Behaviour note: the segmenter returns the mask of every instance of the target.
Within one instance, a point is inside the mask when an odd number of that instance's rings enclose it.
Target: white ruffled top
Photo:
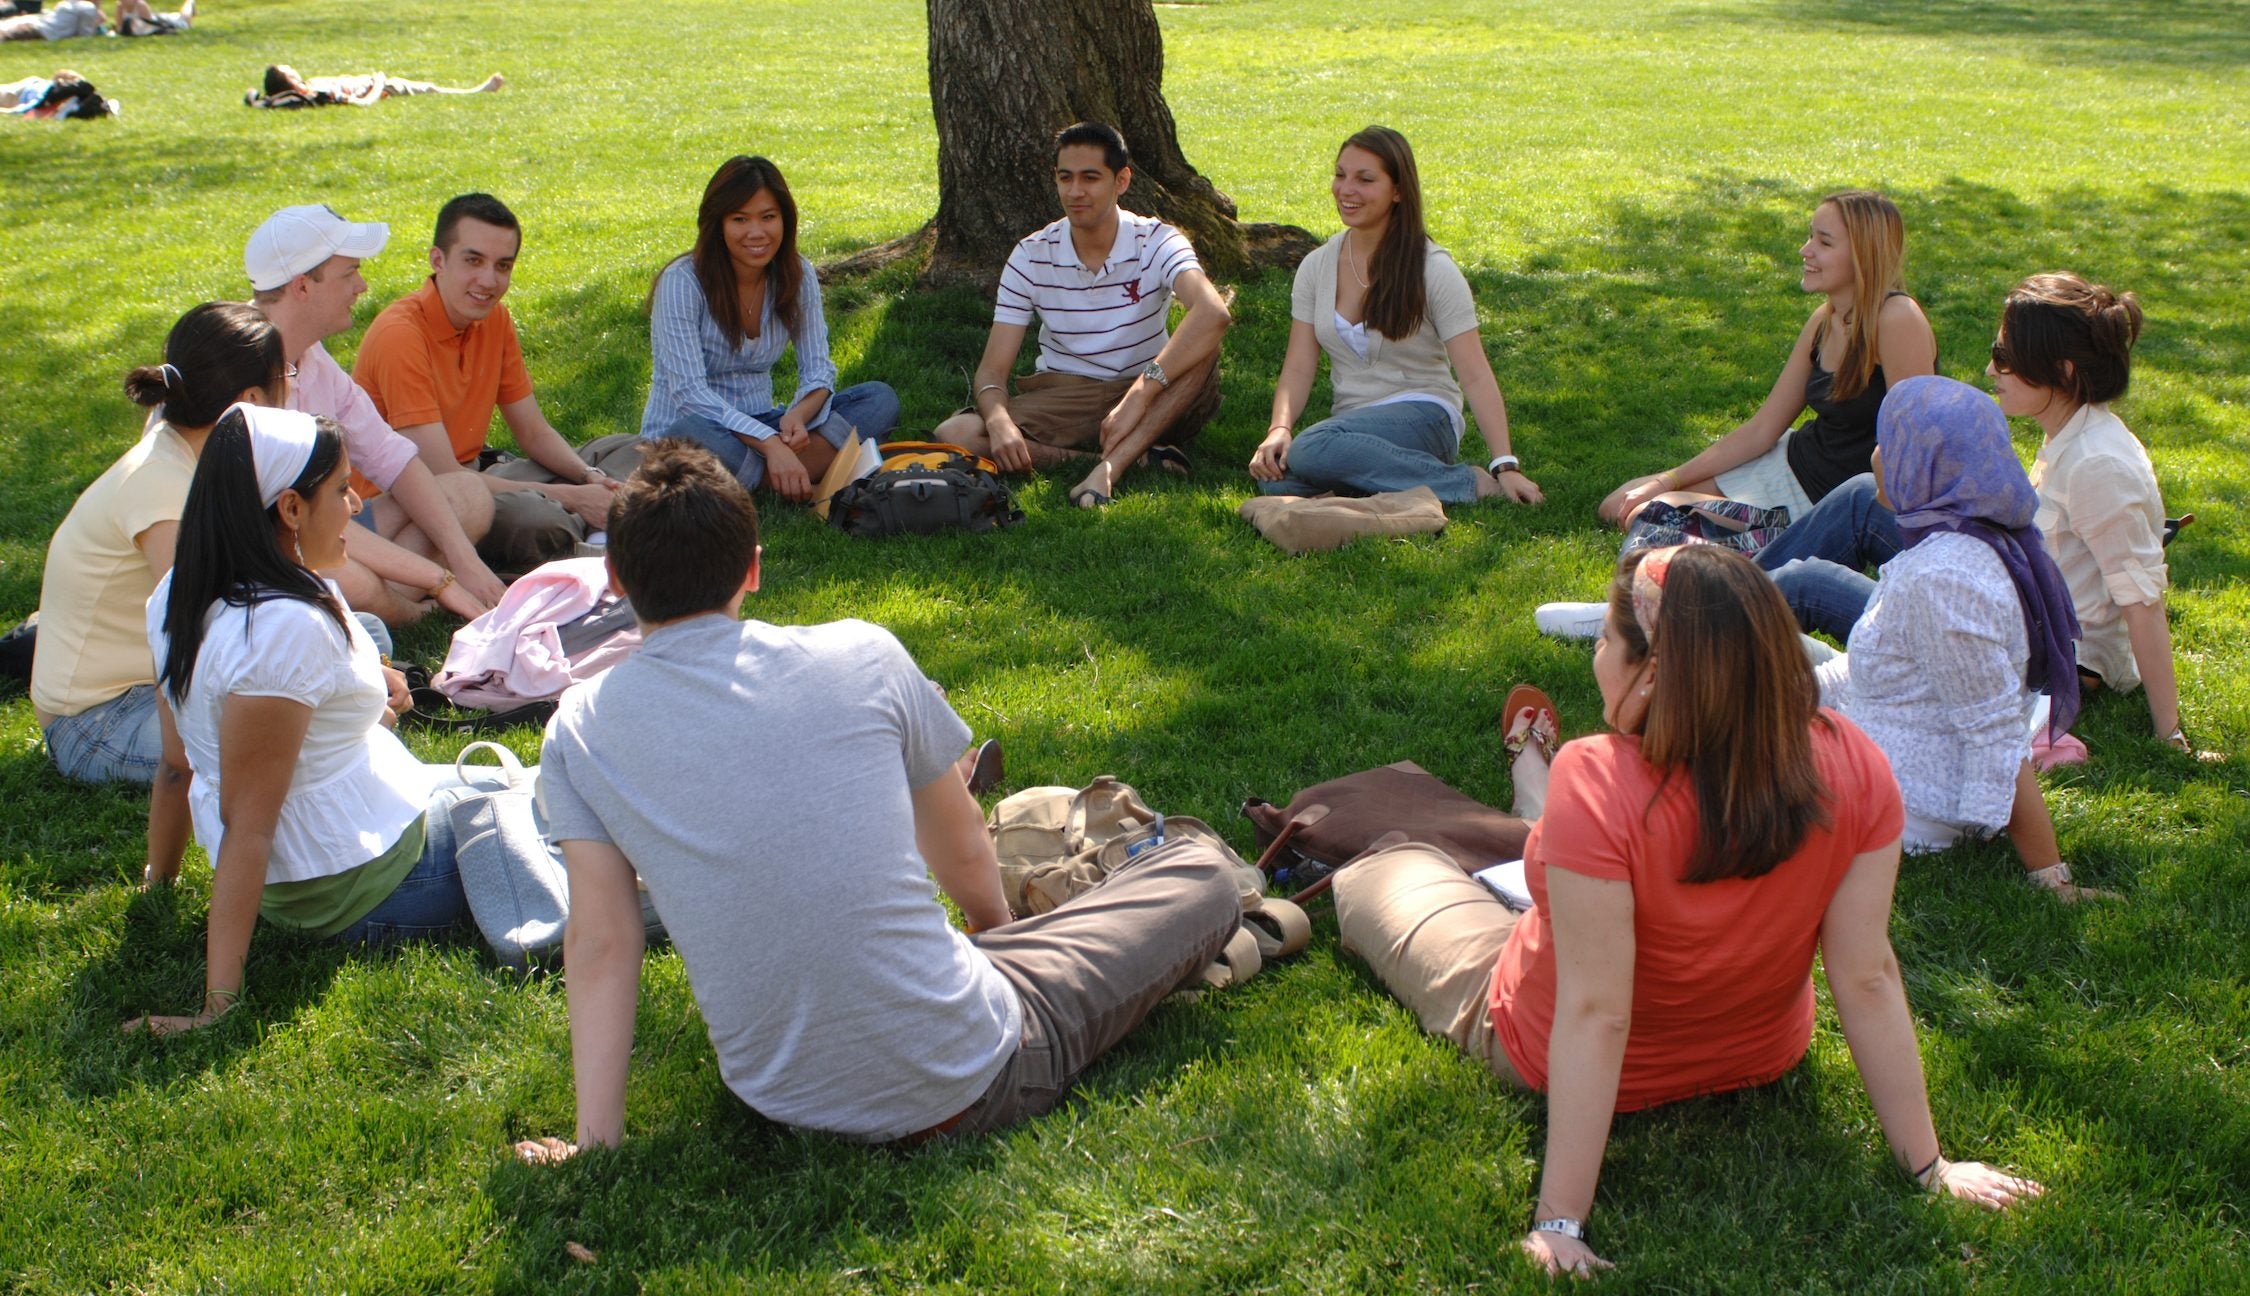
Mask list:
[[[206,614],[205,635],[185,699],[174,704],[176,725],[194,775],[189,795],[195,835],[215,862],[222,846],[220,726],[225,701],[234,696],[277,697],[299,702],[313,711],[275,830],[266,873],[268,883],[305,881],[338,874],[379,857],[423,813],[432,791],[431,775],[379,721],[388,695],[377,650],[355,619],[346,614],[342,628],[328,611],[296,599],[272,599],[249,608],[215,602]],[[156,670],[160,673],[170,645],[162,625],[172,583],[167,573],[147,603],[148,636]],[[341,607],[341,592],[329,585]]]

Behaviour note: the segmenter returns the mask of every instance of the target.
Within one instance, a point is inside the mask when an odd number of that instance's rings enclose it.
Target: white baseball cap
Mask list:
[[[297,276],[317,268],[335,255],[364,259],[380,251],[388,241],[387,224],[348,222],[326,205],[304,205],[285,208],[273,214],[253,232],[245,248],[244,265],[254,291],[279,289]]]

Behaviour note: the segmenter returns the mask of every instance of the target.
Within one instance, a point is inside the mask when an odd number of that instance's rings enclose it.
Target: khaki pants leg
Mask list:
[[[1336,872],[1333,889],[1343,949],[1364,959],[1387,990],[1415,1013],[1424,1031],[1447,1038],[1509,1085],[1524,1086],[1492,1032],[1489,1009],[1490,984],[1497,961],[1519,916],[1441,851],[1411,842],[1366,857]]]
[[[512,578],[545,563],[570,556],[591,530],[584,521],[551,499],[535,491],[514,491],[496,495],[492,526],[478,546],[479,554],[495,572]],[[644,443],[637,435],[621,433],[598,437],[577,451],[583,461],[620,481],[637,468]],[[559,480],[552,472],[531,460],[518,458],[485,470],[489,475],[506,480],[545,484]]]
[[[1023,1042],[987,1091],[952,1127],[963,1134],[999,1129],[1052,1109],[1061,1102],[1086,1068],[1139,1024],[1156,1004],[1214,960],[1240,924],[1241,903],[1232,866],[1208,846],[1184,840],[1149,851],[1093,888],[1051,911],[977,935],[974,942],[1016,989],[1023,1004]]]
[[[1219,409],[1221,402],[1217,359],[1215,355],[1212,360],[1198,370],[1175,378],[1151,403],[1148,418],[1160,428],[1154,444],[1168,446],[1183,445],[1192,440]]]

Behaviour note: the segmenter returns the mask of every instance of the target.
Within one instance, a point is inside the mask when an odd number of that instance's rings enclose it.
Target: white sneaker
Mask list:
[[[1535,625],[1541,633],[1558,638],[1591,640],[1599,637],[1608,611],[1608,604],[1599,602],[1555,602],[1539,605],[1534,614]]]

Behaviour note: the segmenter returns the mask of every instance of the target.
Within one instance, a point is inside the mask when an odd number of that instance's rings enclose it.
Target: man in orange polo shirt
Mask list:
[[[574,551],[576,544],[606,525],[610,496],[619,483],[607,473],[628,474],[639,457],[638,438],[631,433],[599,438],[580,451],[574,449],[541,413],[509,313],[503,304],[521,242],[520,225],[510,209],[488,194],[467,194],[450,200],[439,212],[427,283],[383,310],[365,333],[352,374],[387,423],[412,442],[434,474],[475,472],[494,495],[494,522],[478,549],[493,570],[514,575]],[[494,461],[485,438],[497,409],[525,458]],[[368,496],[373,486],[355,476],[355,487]]]

